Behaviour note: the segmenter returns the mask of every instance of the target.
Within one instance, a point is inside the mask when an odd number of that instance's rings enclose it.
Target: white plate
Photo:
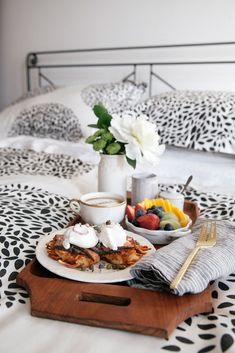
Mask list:
[[[125,220],[126,226],[128,230],[138,234],[150,241],[152,244],[159,245],[163,245],[171,243],[174,240],[181,237],[191,233],[191,229],[190,228],[192,224],[192,220],[187,216],[189,220],[189,221],[186,227],[180,228],[176,230],[169,231],[161,230],[150,230],[143,228],[137,227],[128,221],[127,217],[126,215]]]
[[[49,257],[46,250],[46,243],[53,239],[55,234],[63,234],[64,229],[59,231],[55,231],[41,238],[37,246],[36,251],[36,257],[40,264],[53,273],[66,278],[78,281],[86,282],[101,283],[111,283],[124,281],[132,279],[133,277],[130,273],[130,266],[122,270],[106,269],[99,269],[98,264],[94,265],[94,273],[90,270],[82,271],[78,269],[72,269],[65,266],[61,264],[57,261]],[[137,241],[142,245],[146,245],[152,249],[146,253],[149,254],[156,251],[153,245],[147,240],[141,236],[127,231],[127,235],[131,237]]]

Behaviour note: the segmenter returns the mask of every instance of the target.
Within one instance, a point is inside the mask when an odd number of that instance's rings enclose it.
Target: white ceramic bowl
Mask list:
[[[163,245],[168,244],[174,240],[191,233],[191,229],[190,228],[192,224],[192,220],[187,216],[189,221],[186,227],[180,228],[176,230],[169,231],[161,230],[150,230],[143,228],[137,227],[128,221],[127,217],[126,215],[125,220],[126,226],[128,230],[138,234],[144,237],[149,240],[152,244],[161,245]]]

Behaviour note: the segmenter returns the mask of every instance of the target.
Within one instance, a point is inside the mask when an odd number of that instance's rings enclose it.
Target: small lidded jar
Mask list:
[[[160,193],[160,197],[164,199],[168,199],[173,205],[177,207],[183,211],[184,205],[184,195],[180,193],[172,191],[164,191]]]

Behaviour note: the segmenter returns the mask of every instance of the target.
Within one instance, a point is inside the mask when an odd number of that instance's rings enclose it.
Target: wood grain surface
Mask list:
[[[204,312],[210,312],[212,308],[210,287],[200,294],[192,295],[185,295],[181,297],[166,293],[155,292],[147,290],[131,288],[127,286],[123,285],[83,283],[61,278],[51,273],[41,266],[36,260],[32,260],[17,277],[17,283],[25,288],[29,292],[31,303],[31,314],[38,317],[59,320],[68,322],[129,331],[144,334],[168,338],[180,322],[196,314]]]

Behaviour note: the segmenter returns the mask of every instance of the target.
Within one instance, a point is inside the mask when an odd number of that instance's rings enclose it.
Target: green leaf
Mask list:
[[[103,129],[100,129],[96,131],[94,135],[94,136],[98,137],[106,133],[107,130]]]
[[[111,155],[118,154],[119,150],[120,152],[121,146],[118,142],[114,142],[114,143],[109,144],[106,148],[107,153]]]
[[[112,134],[113,133],[107,132],[103,134],[102,135],[102,139],[103,139],[108,142],[111,142],[114,138]]]
[[[129,165],[133,167],[135,170],[136,166],[136,160],[133,160],[129,158],[126,156],[126,159]]]
[[[89,144],[93,144],[94,141],[95,143],[96,137],[95,135],[89,135],[91,136],[87,137],[88,138],[84,141]]]
[[[112,116],[107,113],[107,114],[102,115],[102,117],[100,117],[97,124],[98,128],[108,128],[110,125],[112,118]]]
[[[93,110],[95,114],[98,118],[97,127],[100,128],[107,128],[111,125],[110,124],[112,117],[108,112],[106,108],[101,104],[94,106]]]
[[[108,112],[106,108],[100,103],[100,104],[95,105],[93,108],[93,110],[95,114],[98,118],[102,117],[104,114],[108,114]]]
[[[96,140],[93,144],[93,148],[95,151],[99,151],[103,149],[103,147],[104,149],[106,145],[106,141],[101,139]]]
[[[89,124],[88,127],[97,128],[98,128],[98,125],[96,124]]]

